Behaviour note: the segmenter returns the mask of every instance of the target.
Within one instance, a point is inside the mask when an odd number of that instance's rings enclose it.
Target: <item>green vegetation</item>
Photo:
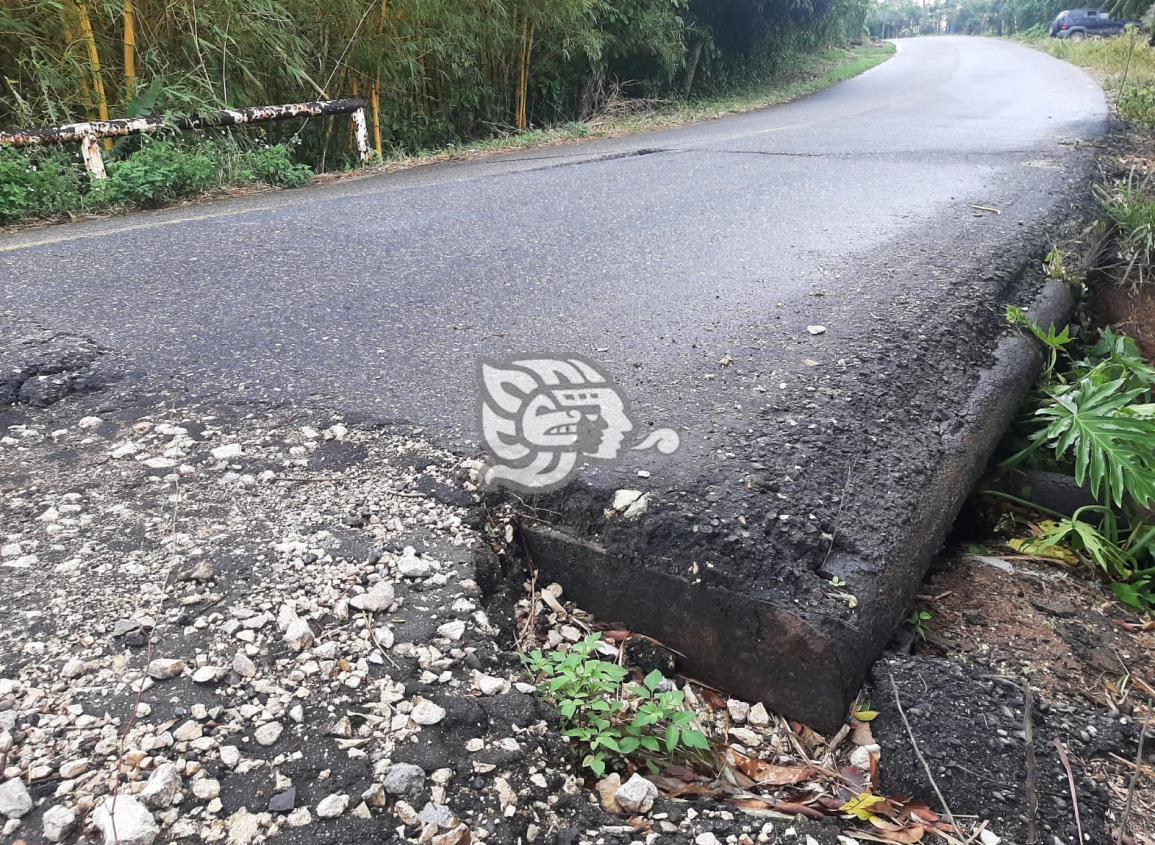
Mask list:
[[[81,205],[84,187],[82,183],[83,171],[76,166],[71,157],[58,151],[49,151],[34,157],[11,150],[0,149],[0,224],[28,217],[47,217],[65,213]]]
[[[588,119],[615,99],[714,96],[775,77],[797,57],[861,36],[870,0],[477,0],[14,0],[0,5],[0,125],[34,126],[95,117],[141,115],[288,102],[360,94],[370,103],[370,128],[380,155],[461,144],[500,133]],[[329,121],[312,121],[305,127],[269,128],[269,143],[290,135],[299,138],[294,153],[309,165],[352,159],[350,132],[334,130]]]
[[[929,611],[914,610],[907,621],[911,626],[913,632],[917,638],[925,642],[928,634],[927,623],[934,617]]]
[[[724,95],[691,99],[655,100],[612,100],[588,120],[567,122],[558,126],[490,137],[464,145],[424,150],[412,156],[398,156],[386,162],[403,164],[413,160],[452,159],[474,154],[516,150],[594,138],[614,137],[635,132],[654,130],[713,119],[779,104],[823,89],[856,76],[882,63],[895,54],[894,44],[883,43],[829,48],[816,53],[801,54],[781,59],[784,70],[768,81],[747,86]]]
[[[960,0],[934,0],[924,3],[913,0],[882,0],[868,20],[868,29],[874,37],[889,37],[936,34],[968,34],[1005,35],[1019,34],[1032,29],[1037,31],[1048,26],[1058,13],[1070,6],[1062,0]]]
[[[1118,113],[1124,119],[1143,128],[1155,127],[1155,47],[1150,44],[1146,36],[1135,28],[1129,28],[1127,34],[1112,38],[1075,41],[1042,37],[1031,41],[1032,45],[1056,57],[1093,71],[1099,76],[1105,90],[1113,97]]]
[[[1023,553],[1092,565],[1110,579],[1115,597],[1138,610],[1155,608],[1155,529],[1150,508],[1155,496],[1155,368],[1146,362],[1133,339],[1104,329],[1094,342],[1081,347],[1067,330],[1060,332],[1031,323],[1017,308],[1008,310],[1009,322],[1027,328],[1048,348],[1050,358],[1037,392],[1019,419],[1016,432],[1022,448],[1002,463],[1003,469],[1024,466],[1066,473],[1088,488],[1100,504],[1081,508],[1069,517],[1056,513],[1035,526],[1035,537],[1011,543]]]
[[[1080,7],[1064,0],[930,0],[924,3],[917,0],[881,0],[868,19],[868,29],[873,37],[888,37],[935,34],[956,34],[1035,37],[1048,35],[1050,25],[1060,11]],[[1102,5],[1086,4],[1090,8],[1098,8],[1110,12],[1115,19],[1138,20],[1150,14],[1151,0],[1109,0]]]
[[[1155,610],[1155,517],[1151,514],[1155,493],[1155,369],[1144,359],[1135,340],[1107,329],[1080,337],[1065,328],[1061,331],[1032,324],[1019,309],[1007,309],[1010,322],[1031,331],[1047,350],[1047,363],[1037,392],[1015,427],[1020,449],[1003,463],[1004,468],[1025,466],[1067,473],[1099,502],[1070,514],[1052,513],[1034,525],[1032,538],[1011,541],[1014,547],[1026,554],[1093,566],[1111,581],[1116,598],[1137,610]],[[1155,48],[1133,27],[1118,38],[1073,41],[1036,36],[1030,43],[1050,54],[1096,72],[1114,101],[1120,116],[1139,128],[1155,127]],[[1131,284],[1133,295],[1151,282],[1155,256],[1155,201],[1148,177],[1133,171],[1125,177],[1092,188],[1109,226],[1113,258],[1097,269],[1105,275],[1104,284]],[[1078,283],[1061,250],[1054,249],[1043,262],[1050,278]],[[1144,10],[1118,5],[1113,11],[1118,16],[1136,16]]]
[[[0,225],[25,218],[46,217],[126,206],[153,207],[199,194],[215,187],[265,184],[280,187],[297,187],[309,182],[313,170],[292,160],[288,149],[281,145],[244,149],[225,141],[205,141],[188,144],[167,140],[157,140],[143,144],[135,153],[108,162],[108,179],[90,186],[84,172],[64,150],[41,148],[30,151],[0,150]]]
[[[555,651],[544,654],[537,649],[524,658],[542,696],[558,709],[564,735],[579,746],[583,753],[582,765],[601,778],[611,766],[635,767],[642,764],[655,773],[661,769],[660,763],[703,757],[711,747],[705,735],[693,727],[694,714],[685,708],[685,694],[675,688],[663,691],[666,682],[660,672],[651,672],[641,684],[623,684],[628,674],[624,667],[595,658],[601,636],[594,634],[574,645],[566,652]]]
[[[194,195],[210,188],[262,184],[288,188],[308,185],[314,169],[296,160],[288,144],[253,146],[242,137],[219,136],[206,139],[186,135],[182,142],[162,139],[121,139],[107,158],[110,182],[90,188],[73,148],[27,148],[23,150],[0,150],[0,225],[24,219],[97,211],[118,206],[154,206]],[[892,44],[835,47],[779,59],[784,70],[768,82],[746,86],[725,96],[659,101],[615,100],[586,122],[567,122],[557,127],[491,136],[468,144],[421,151],[414,155],[394,154],[385,163],[389,166],[560,143],[587,138],[607,137],[714,118],[783,102],[832,85],[877,65],[895,53]]]
[[[1134,287],[1152,282],[1152,268],[1155,263],[1155,200],[1149,188],[1150,177],[1140,179],[1133,170],[1125,180],[1117,180],[1112,184],[1095,186],[1095,192],[1101,206],[1113,225],[1113,241],[1118,262],[1113,268],[1121,282],[1130,282]]]

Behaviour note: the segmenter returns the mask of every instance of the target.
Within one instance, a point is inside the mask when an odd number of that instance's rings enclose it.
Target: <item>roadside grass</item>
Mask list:
[[[1055,57],[1092,71],[1100,81],[1122,118],[1132,123],[1145,127],[1155,126],[1155,48],[1148,44],[1147,37],[1136,28],[1129,28],[1127,33],[1119,37],[1087,40],[1079,42],[1062,39],[1051,39],[1044,34],[1026,40],[1029,44]]]
[[[467,144],[423,151],[415,155],[388,157],[381,164],[387,169],[510,151],[518,151],[591,139],[616,137],[710,120],[781,104],[819,91],[864,73],[893,56],[896,50],[894,43],[883,42],[843,47],[830,47],[820,53],[796,57],[790,70],[770,82],[747,87],[721,96],[700,99],[663,101],[610,99],[603,110],[586,121],[566,123],[519,133],[501,134]]]
[[[1092,567],[1108,580],[1116,600],[1143,614],[1155,611],[1155,365],[1143,352],[1155,337],[1151,324],[1141,317],[1155,300],[1155,206],[1150,129],[1155,126],[1155,50],[1136,28],[1119,37],[1076,42],[1050,38],[1043,32],[1019,39],[1053,56],[1090,70],[1101,83],[1120,118],[1134,131],[1121,133],[1104,162],[1104,179],[1091,187],[1103,220],[1097,230],[1104,239],[1094,267],[1082,269],[1057,246],[1043,262],[1048,276],[1071,285],[1083,295],[1080,331],[1035,325],[1018,308],[1008,311],[1009,322],[1032,333],[1045,347],[1048,361],[1035,390],[1011,432],[1014,453],[1001,464],[1003,471],[1018,467],[1068,474],[1094,501],[1070,513],[1050,510],[1030,501],[987,490],[988,494],[1011,502],[1003,517],[1019,536],[1008,543],[1014,552],[1060,564]],[[1122,294],[1128,300],[1126,319],[1103,319]],[[1022,525],[1022,506],[1037,515]]]
[[[1155,194],[1152,190],[1151,176],[1142,177],[1133,170],[1123,179],[1115,179],[1094,187],[1095,194],[1103,211],[1111,222],[1113,230],[1114,262],[1099,269],[1110,270],[1119,283],[1130,285],[1133,293],[1138,293],[1141,286],[1148,285],[1155,279]]]
[[[293,161],[292,152],[286,145],[249,147],[227,136],[220,139],[140,139],[134,153],[108,157],[109,180],[90,186],[72,147],[0,151],[0,226],[36,220],[59,220],[132,208],[155,207],[203,195],[206,191],[267,186],[286,188],[307,185],[314,179],[311,169]],[[588,121],[574,122],[517,133],[499,134],[475,142],[407,155],[388,156],[375,165],[354,171],[357,175],[392,171],[436,162],[478,157],[502,152],[542,148],[589,139],[613,137],[688,124],[767,107],[813,93],[865,72],[891,57],[896,50],[892,43],[832,47],[814,55],[801,55],[788,62],[790,69],[771,81],[717,97],[676,101],[630,100],[612,96],[603,110]]]

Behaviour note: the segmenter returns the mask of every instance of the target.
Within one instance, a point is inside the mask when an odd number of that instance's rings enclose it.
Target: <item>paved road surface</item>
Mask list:
[[[363,419],[412,421],[449,446],[476,443],[474,359],[524,351],[585,353],[604,363],[632,397],[638,425],[680,429],[683,449],[670,460],[647,453],[617,468],[590,469],[540,514],[563,534],[524,533],[542,576],[566,581],[567,594],[601,616],[653,635],[688,654],[688,672],[828,730],[840,724],[859,681],[898,623],[978,466],[976,426],[991,416],[963,411],[1005,330],[1005,305],[1033,302],[1038,285],[1021,276],[1087,194],[1092,154],[1078,143],[1103,133],[1107,114],[1101,91],[1084,72],[1020,45],[991,40],[944,37],[903,41],[897,57],[857,79],[781,108],[633,138],[429,168],[321,188],[27,233],[0,240],[0,325],[33,321],[49,332],[78,334],[107,349],[96,370],[132,388],[194,398],[321,404]],[[651,508],[637,523],[603,517],[614,490],[625,486],[651,489]]]
[[[709,452],[700,439],[743,398],[713,393],[704,375],[747,374],[745,389],[802,359],[836,361],[848,331],[897,296],[936,297],[955,284],[953,265],[1022,233],[1065,198],[1077,152],[1068,143],[1100,133],[1107,115],[1101,92],[1084,72],[1023,47],[985,39],[935,38],[902,41],[896,58],[858,78],[784,107],[643,136],[421,169],[333,186],[33,231],[0,239],[0,308],[54,331],[80,333],[112,351],[100,363],[104,372],[201,396],[322,401],[360,416],[414,421],[463,442],[473,439],[473,359],[528,349],[582,351],[603,361],[660,423],[688,429],[687,447]],[[895,275],[910,262],[941,271],[912,285]],[[815,341],[799,332],[814,321],[828,324],[830,334]],[[719,374],[716,362],[729,352],[736,360],[735,370]],[[999,207],[1001,215],[974,210],[971,204]]]

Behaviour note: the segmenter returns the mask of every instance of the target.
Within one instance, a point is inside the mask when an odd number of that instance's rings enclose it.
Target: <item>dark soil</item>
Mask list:
[[[1136,339],[1144,355],[1150,359],[1155,359],[1155,289],[1150,285],[1139,287],[1120,282],[1108,277],[1092,288],[1092,295],[1087,307],[1093,327],[1111,327],[1117,332],[1126,334]]]
[[[1155,671],[1155,628],[1108,599],[1107,591],[1089,573],[989,557],[963,556],[943,562],[925,584],[919,607],[932,614],[919,655],[883,659],[873,669],[871,706],[882,714],[873,724],[885,761],[882,788],[890,794],[908,793],[936,804],[934,790],[910,744],[912,733],[953,813],[990,819],[992,829],[1016,842],[1027,842],[1027,756],[1024,738],[1023,685],[1028,682],[1032,690],[1039,842],[1078,842],[1070,786],[1054,742],[1062,741],[1071,765],[1086,842],[1110,842],[1118,826],[1142,724],[1149,718],[1155,698],[1144,683]],[[1130,821],[1138,843],[1155,834],[1155,782],[1139,780]],[[893,698],[896,686],[912,730],[908,734]],[[1155,750],[1148,736],[1144,757],[1155,762]]]

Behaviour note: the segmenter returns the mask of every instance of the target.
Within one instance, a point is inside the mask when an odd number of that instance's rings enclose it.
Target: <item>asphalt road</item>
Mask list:
[[[974,251],[974,227],[985,242],[1041,217],[1068,180],[1069,142],[1101,132],[1107,115],[1101,91],[1083,72],[1023,47],[990,40],[941,38],[902,41],[896,58],[858,78],[783,107],[644,136],[421,169],[327,187],[38,230],[0,238],[0,307],[52,330],[78,333],[111,350],[100,366],[153,388],[171,387],[197,396],[327,402],[339,409],[378,419],[407,419],[466,440],[474,436],[473,359],[523,350],[586,352],[638,389],[635,397],[668,424],[693,431],[694,390],[727,352],[740,359],[743,348],[782,349],[808,322],[830,322],[828,346],[848,320],[862,319],[861,292],[887,290],[887,278],[863,276],[864,258],[881,248],[893,256],[936,258]],[[974,210],[971,204],[999,207],[1001,215]]]
[[[106,350],[95,363],[97,377],[120,381],[118,396],[162,393],[171,399],[316,405],[369,421],[409,421],[447,446],[477,447],[475,359],[521,352],[583,353],[601,362],[632,398],[638,427],[675,427],[683,445],[672,458],[645,452],[616,467],[590,467],[551,506],[545,520],[592,542],[575,546],[532,540],[536,563],[570,566],[576,598],[604,618],[624,620],[690,654],[692,673],[830,727],[903,613],[959,502],[980,464],[971,396],[1006,332],[1005,306],[1034,302],[1039,283],[1023,276],[1085,199],[1094,161],[1087,145],[1107,129],[1107,108],[1100,88],[1083,71],[1022,46],[996,40],[944,37],[902,41],[894,59],[855,79],[788,105],[670,131],[408,171],[321,187],[27,232],[0,238],[0,335],[37,327],[51,335],[77,335]],[[651,510],[628,529],[602,515],[614,490],[625,485],[653,491]]]

